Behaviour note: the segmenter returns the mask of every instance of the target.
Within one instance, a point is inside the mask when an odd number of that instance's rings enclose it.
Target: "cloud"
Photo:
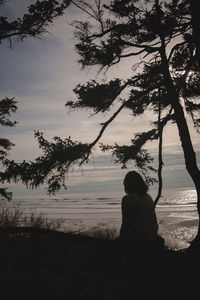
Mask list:
[[[80,67],[77,62],[78,57],[74,50],[73,28],[66,23],[75,18],[84,17],[72,7],[66,11],[64,16],[56,19],[54,23],[48,28],[50,33],[45,35],[40,39],[28,39],[21,43],[14,43],[12,49],[8,49],[8,44],[4,43],[0,45],[1,68],[0,97],[14,97],[18,102],[18,112],[13,117],[20,123],[14,128],[4,128],[1,130],[3,135],[11,139],[16,145],[12,152],[12,157],[18,160],[24,158],[31,160],[39,152],[37,144],[33,137],[33,131],[38,130],[43,131],[45,138],[51,139],[56,135],[64,138],[71,135],[72,139],[90,142],[96,138],[101,128],[100,124],[108,120],[116,108],[102,116],[96,115],[92,118],[89,111],[83,110],[70,113],[64,106],[67,101],[75,98],[73,92],[73,88],[79,83],[83,83],[92,78],[99,80],[103,77],[108,79],[120,76],[124,79],[132,75],[131,65],[129,61],[124,61],[120,64],[114,67],[106,74],[96,74],[97,69],[92,69],[89,71],[80,71]],[[148,131],[151,127],[152,116],[155,119],[152,113],[145,113],[143,117],[134,118],[129,111],[124,110],[112,123],[106,130],[101,141],[107,144],[113,144],[116,142],[120,144],[128,144],[131,138],[138,132]],[[22,15],[30,1],[17,0],[9,3],[4,10],[6,14],[13,18],[19,15]],[[164,145],[171,147],[180,143],[177,130],[175,125],[168,125],[164,131]],[[199,137],[190,124],[192,138],[195,144],[198,142]],[[147,149],[157,149],[157,143],[148,143]]]

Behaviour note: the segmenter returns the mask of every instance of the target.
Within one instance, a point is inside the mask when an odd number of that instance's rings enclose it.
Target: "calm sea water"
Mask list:
[[[120,216],[121,212],[121,199],[125,193],[104,192],[98,193],[88,193],[61,194],[54,197],[50,197],[43,195],[25,195],[17,197],[14,197],[13,201],[8,205],[12,206],[17,204],[15,203],[20,203],[21,207],[28,213],[32,210],[46,214],[49,218],[63,219],[80,217],[84,218],[90,215],[100,214],[109,215],[113,217]],[[174,189],[164,190],[163,196],[160,200],[157,206],[157,211],[168,212],[166,211],[180,212],[189,211],[196,213],[196,193],[195,189],[187,188],[172,188]],[[156,193],[153,189],[150,193],[153,198]]]
[[[46,191],[38,189],[31,192],[20,186],[16,186],[12,188],[13,192],[13,200],[9,205],[13,205],[18,201],[26,212],[35,209],[39,212],[45,213],[48,217],[57,218],[86,218],[90,215],[104,214],[106,216],[121,217],[121,199],[124,195],[123,186],[123,179],[128,170],[123,170],[118,166],[112,164],[109,156],[100,156],[95,158],[95,162],[92,162],[85,166],[83,170],[75,170],[68,179],[69,183],[68,185],[69,189],[65,193],[50,197],[46,195]],[[190,178],[185,169],[183,156],[181,152],[166,152],[164,156],[163,179],[163,196],[160,200],[156,208],[158,212],[164,212],[171,211],[175,214],[179,212],[189,212],[192,216],[196,214],[196,192]],[[154,200],[157,192],[157,186],[152,186],[149,192]],[[133,168],[129,165],[129,170]],[[200,156],[198,151],[198,160]]]

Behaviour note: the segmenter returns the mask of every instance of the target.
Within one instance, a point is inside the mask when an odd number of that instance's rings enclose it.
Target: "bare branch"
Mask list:
[[[124,102],[112,116],[105,122],[101,124],[102,127],[97,137],[93,142],[89,144],[89,150],[85,158],[81,161],[80,165],[81,165],[86,161],[87,161],[90,154],[90,150],[95,146],[102,136],[104,132],[108,126],[118,115],[123,109],[126,105],[128,101],[124,101]]]
[[[82,2],[85,6],[91,10],[92,10],[93,14],[91,13],[86,9],[80,5],[79,4],[78,5],[76,1],[72,1],[73,4],[88,15],[97,21],[98,21],[100,20],[96,17],[96,13],[92,7],[93,6],[91,6],[87,3],[83,1]]]

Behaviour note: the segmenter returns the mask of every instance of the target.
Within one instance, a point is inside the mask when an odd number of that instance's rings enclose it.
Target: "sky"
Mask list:
[[[124,79],[132,75],[131,65],[135,62],[125,61],[121,64],[114,67],[106,74],[102,73],[98,74],[97,69],[83,70],[82,72],[81,67],[78,63],[79,58],[74,49],[75,41],[73,37],[73,28],[68,23],[74,19],[85,18],[76,8],[69,8],[63,16],[56,19],[52,25],[48,27],[48,33],[39,38],[29,38],[21,42],[14,42],[11,49],[9,43],[4,41],[0,46],[0,62],[1,68],[0,91],[0,97],[14,97],[18,104],[18,108],[17,113],[12,116],[19,123],[13,128],[0,128],[1,135],[11,140],[16,145],[10,153],[10,158],[20,162],[23,160],[33,160],[41,153],[34,138],[34,130],[38,130],[44,133],[44,138],[51,139],[55,136],[59,136],[63,138],[71,136],[73,140],[80,140],[84,142],[92,142],[98,134],[101,127],[99,124],[108,119],[113,111],[102,116],[97,115],[93,118],[88,111],[82,111],[70,112],[64,107],[67,101],[75,98],[73,90],[77,84],[82,83],[82,84],[91,79],[99,80],[115,78],[119,76]],[[151,113],[145,113],[143,118],[133,118],[128,111],[123,111],[114,121],[106,131],[102,140],[105,144],[112,144],[116,142],[119,144],[126,144],[133,137],[134,133],[141,132],[149,129],[152,118]],[[31,1],[16,0],[14,1],[6,2],[5,6],[0,6],[0,14],[7,16],[11,20],[22,16]],[[180,150],[180,145],[176,127],[175,125],[171,125],[164,129],[164,148],[166,152],[176,152]],[[192,139],[196,149],[199,150],[199,136],[190,125]],[[155,150],[157,146],[155,143],[147,144],[147,148]],[[101,154],[97,148],[94,153]]]

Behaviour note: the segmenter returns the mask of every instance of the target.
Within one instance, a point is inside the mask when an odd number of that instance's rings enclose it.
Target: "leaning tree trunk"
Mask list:
[[[186,168],[188,172],[192,179],[196,189],[197,195],[197,209],[199,217],[199,222],[198,231],[196,236],[193,242],[193,245],[200,245],[200,171],[197,164],[196,155],[192,143],[188,126],[184,113],[182,105],[181,105],[174,85],[170,74],[167,60],[164,50],[161,55],[163,66],[163,74],[166,80],[167,84],[166,88],[167,88],[169,98],[168,98],[174,111],[175,118],[178,129],[180,139],[184,155],[185,162]]]
[[[183,109],[179,102],[174,105],[173,106],[175,114],[176,123],[178,128],[180,139],[184,154],[186,168],[194,183],[196,189],[197,195],[197,209],[199,217],[199,223],[197,236],[195,239],[200,241],[200,171],[197,164],[196,155],[194,151],[188,127],[187,122],[184,115]]]
[[[162,196],[162,184],[163,186],[162,177],[162,171],[163,163],[162,154],[163,136],[163,131],[164,127],[162,126],[161,125],[161,104],[159,100],[158,110],[159,108],[158,117],[158,129],[159,139],[158,163],[158,190],[157,195],[154,202],[155,208],[159,200]],[[160,95],[160,92],[159,93]]]

